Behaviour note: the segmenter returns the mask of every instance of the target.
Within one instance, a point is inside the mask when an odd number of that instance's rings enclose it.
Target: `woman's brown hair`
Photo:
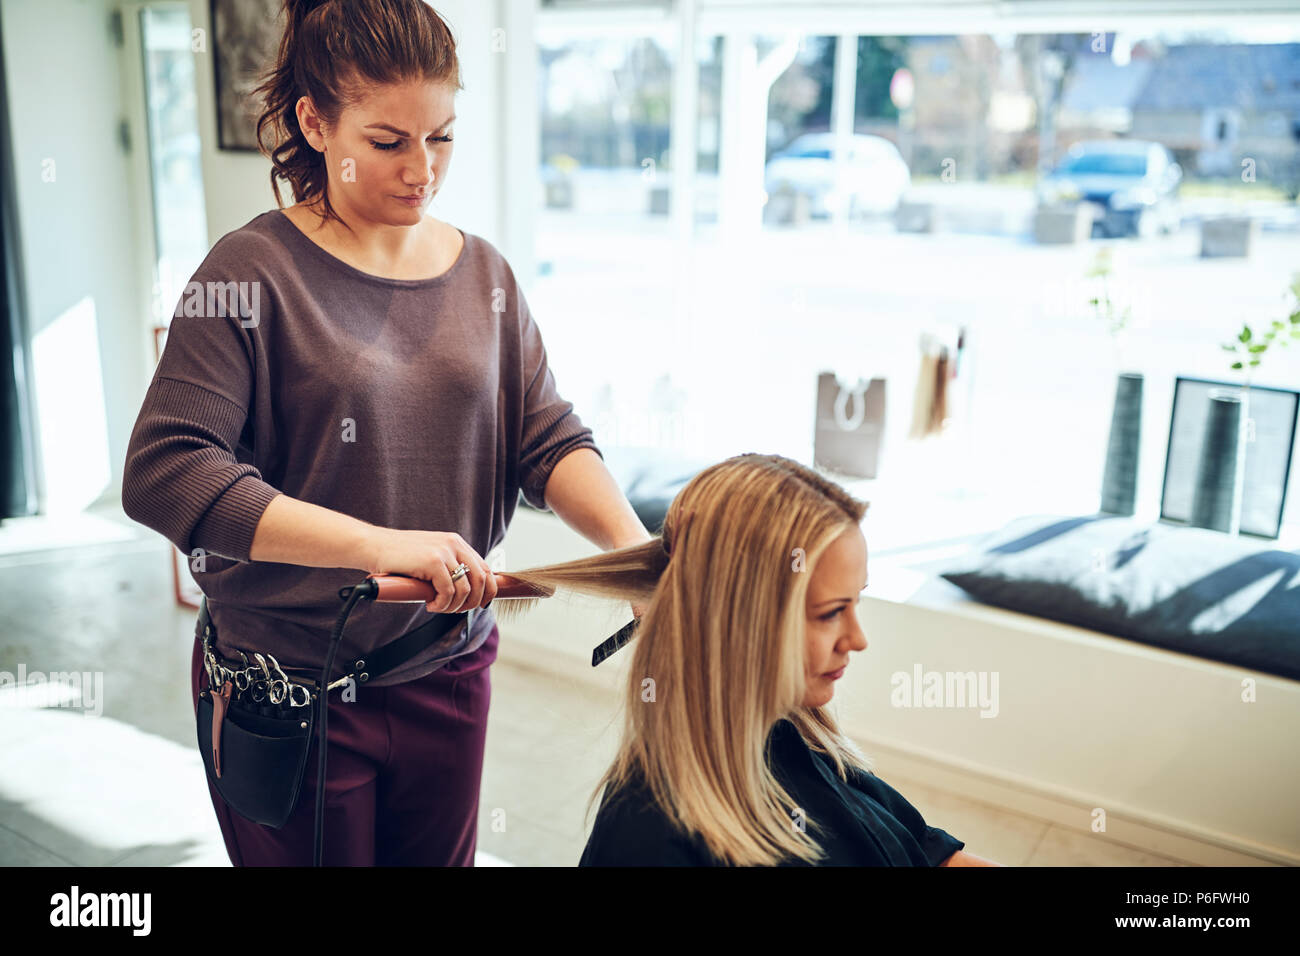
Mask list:
[[[868,505],[806,466],[778,455],[744,454],[716,463],[696,475],[670,503],[659,539],[570,562],[508,573],[525,581],[589,595],[646,604],[632,652],[624,698],[624,730],[618,753],[588,802],[588,813],[602,786],[617,794],[630,785],[644,786],[679,829],[698,838],[716,858],[734,865],[771,864],[794,857],[815,863],[822,850],[802,827],[802,813],[768,767],[765,749],[771,729],[784,717],[793,722],[809,747],[828,755],[843,780],[851,767],[869,773],[872,762],[843,733],[827,707],[805,707],[806,597],[812,570],[827,547],[845,533],[858,533]],[[527,607],[524,602],[503,601],[497,614],[505,620]]]
[[[260,152],[272,161],[271,184],[279,209],[284,207],[277,180],[286,179],[291,186],[295,202],[321,199],[325,217],[347,225],[334,211],[328,195],[325,157],[308,143],[298,123],[296,107],[301,96],[308,96],[326,126],[335,127],[344,109],[362,100],[368,84],[383,85],[417,82],[444,82],[463,90],[455,39],[445,21],[423,0],[287,0],[281,9],[287,19],[274,66],[253,93],[264,95],[264,109],[257,120],[256,135]],[[263,135],[264,126],[271,129],[273,149],[268,150]]]

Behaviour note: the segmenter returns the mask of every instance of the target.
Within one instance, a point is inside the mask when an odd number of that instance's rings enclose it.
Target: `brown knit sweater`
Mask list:
[[[166,344],[130,439],[122,484],[124,511],[189,554],[191,574],[208,599],[220,653],[235,657],[234,648],[272,653],[283,666],[320,668],[340,605],[339,588],[365,579],[364,569],[329,569],[250,561],[249,550],[262,512],[280,492],[382,527],[457,532],[482,556],[503,541],[521,489],[528,503],[545,510],[544,488],[557,461],[578,447],[597,449],[591,431],[557,391],[541,335],[508,263],[491,242],[467,232],[461,254],[447,272],[433,279],[395,280],[364,273],[320,248],[276,208],[219,239],[192,278],[174,312]],[[346,661],[394,639],[430,619],[423,605],[360,602],[351,613],[337,661]],[[383,686],[416,679],[436,669],[428,651],[370,686]],[[490,609],[476,614],[466,654],[483,644],[495,623]]]

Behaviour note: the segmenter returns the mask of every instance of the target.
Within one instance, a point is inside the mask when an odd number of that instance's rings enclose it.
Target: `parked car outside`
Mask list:
[[[882,137],[857,133],[846,138],[848,147],[842,163],[837,164],[833,157],[837,138],[834,133],[813,133],[800,136],[768,161],[765,176],[765,190],[769,198],[780,192],[787,191],[808,196],[810,215],[817,217],[828,216],[837,209],[843,209],[850,218],[892,213],[911,182],[910,172],[894,144]]]
[[[1056,167],[1038,184],[1038,201],[1042,206],[1084,201],[1097,206],[1092,235],[1106,237],[1129,236],[1149,237],[1158,231],[1167,234],[1178,228],[1180,221],[1178,194],[1183,172],[1169,150],[1159,143],[1136,140],[1094,140],[1073,144]]]

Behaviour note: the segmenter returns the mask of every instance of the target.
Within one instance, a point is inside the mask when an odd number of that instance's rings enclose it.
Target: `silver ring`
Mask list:
[[[450,579],[453,583],[468,574],[468,568],[466,564],[462,562],[455,568],[451,574]]]

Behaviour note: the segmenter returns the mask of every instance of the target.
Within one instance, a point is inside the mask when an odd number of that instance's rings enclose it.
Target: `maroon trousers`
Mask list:
[[[452,661],[424,678],[388,687],[357,687],[355,702],[342,702],[339,689],[329,695],[327,774],[323,824],[324,866],[472,866],[475,854],[480,787],[490,693],[490,665],[496,658],[500,632],[495,627],[480,649]],[[314,730],[298,802],[288,822],[278,830],[248,820],[231,810],[208,780],[210,794],[229,857],[235,866],[311,866],[313,862],[318,749]],[[196,640],[192,660],[192,693],[196,710],[199,691],[207,686],[200,642]]]

